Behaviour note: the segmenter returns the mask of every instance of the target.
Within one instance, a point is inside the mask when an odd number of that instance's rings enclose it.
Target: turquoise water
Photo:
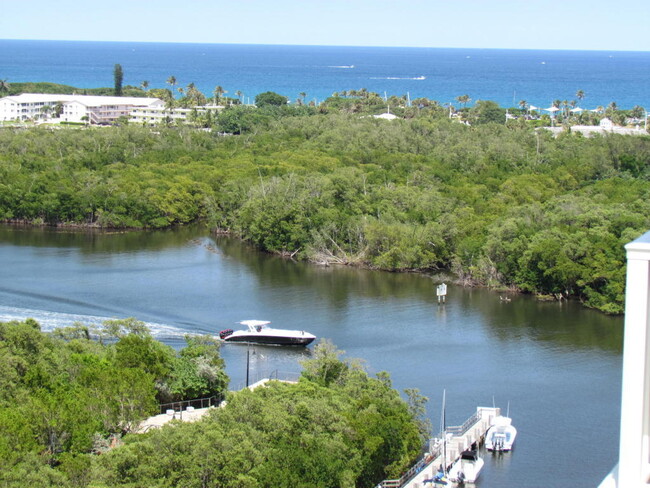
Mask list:
[[[0,78],[10,82],[29,81],[47,81],[87,88],[113,85],[113,66],[119,62],[124,70],[124,83],[139,86],[143,80],[149,81],[151,87],[166,87],[165,81],[173,74],[182,88],[191,82],[210,97],[216,85],[222,85],[232,97],[239,90],[252,101],[257,93],[273,90],[295,100],[301,92],[307,93],[306,101],[322,100],[336,91],[365,88],[383,94],[408,95],[412,98],[423,96],[445,103],[453,102],[458,95],[468,94],[473,100],[484,99],[493,100],[504,106],[515,106],[523,99],[536,106],[548,107],[554,99],[573,100],[578,89],[587,95],[581,105],[588,109],[614,101],[621,109],[639,105],[650,108],[650,52],[577,51],[415,48],[292,46],[57,41],[0,40]]]

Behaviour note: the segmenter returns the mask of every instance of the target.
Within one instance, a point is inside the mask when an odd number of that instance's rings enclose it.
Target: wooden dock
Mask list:
[[[448,467],[459,457],[461,452],[470,448],[473,444],[480,445],[483,441],[486,433],[495,417],[500,415],[500,408],[484,407],[478,407],[476,413],[459,426],[446,427],[446,462]],[[385,480],[379,484],[376,488],[422,488],[435,486],[423,481],[433,479],[443,462],[443,442],[442,433],[438,437],[432,438],[429,442],[429,449],[422,459],[417,463],[399,479]]]

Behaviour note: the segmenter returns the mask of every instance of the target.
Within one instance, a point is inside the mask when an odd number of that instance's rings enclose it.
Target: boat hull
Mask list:
[[[485,446],[488,451],[497,452],[506,452],[512,450],[517,434],[517,429],[511,425],[511,420],[507,417],[497,417],[494,424],[487,430],[485,437]]]
[[[476,482],[484,465],[484,460],[475,453],[472,458],[461,456],[454,464],[447,475],[449,480],[456,485],[460,485],[469,483],[472,484]]]
[[[309,345],[316,338],[311,336],[299,337],[286,337],[258,335],[239,335],[235,336],[229,336],[224,339],[225,342],[236,343],[236,342],[243,343],[251,343],[271,345],[305,346]]]

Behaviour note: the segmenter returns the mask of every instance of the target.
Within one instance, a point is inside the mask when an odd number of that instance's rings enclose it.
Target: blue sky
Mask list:
[[[91,0],[3,0],[0,10],[0,39],[23,39],[227,43],[442,47],[620,50],[650,51],[650,0],[307,0],[155,0],[113,0],[100,2]]]

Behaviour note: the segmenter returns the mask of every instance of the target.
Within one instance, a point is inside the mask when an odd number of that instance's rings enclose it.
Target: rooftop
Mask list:
[[[45,103],[68,102],[78,102],[86,106],[119,105],[130,105],[147,106],[160,101],[158,98],[132,97],[103,96],[91,95],[44,94],[33,93],[24,93],[24,94],[9,96],[3,98],[0,100],[10,100],[19,103]]]

